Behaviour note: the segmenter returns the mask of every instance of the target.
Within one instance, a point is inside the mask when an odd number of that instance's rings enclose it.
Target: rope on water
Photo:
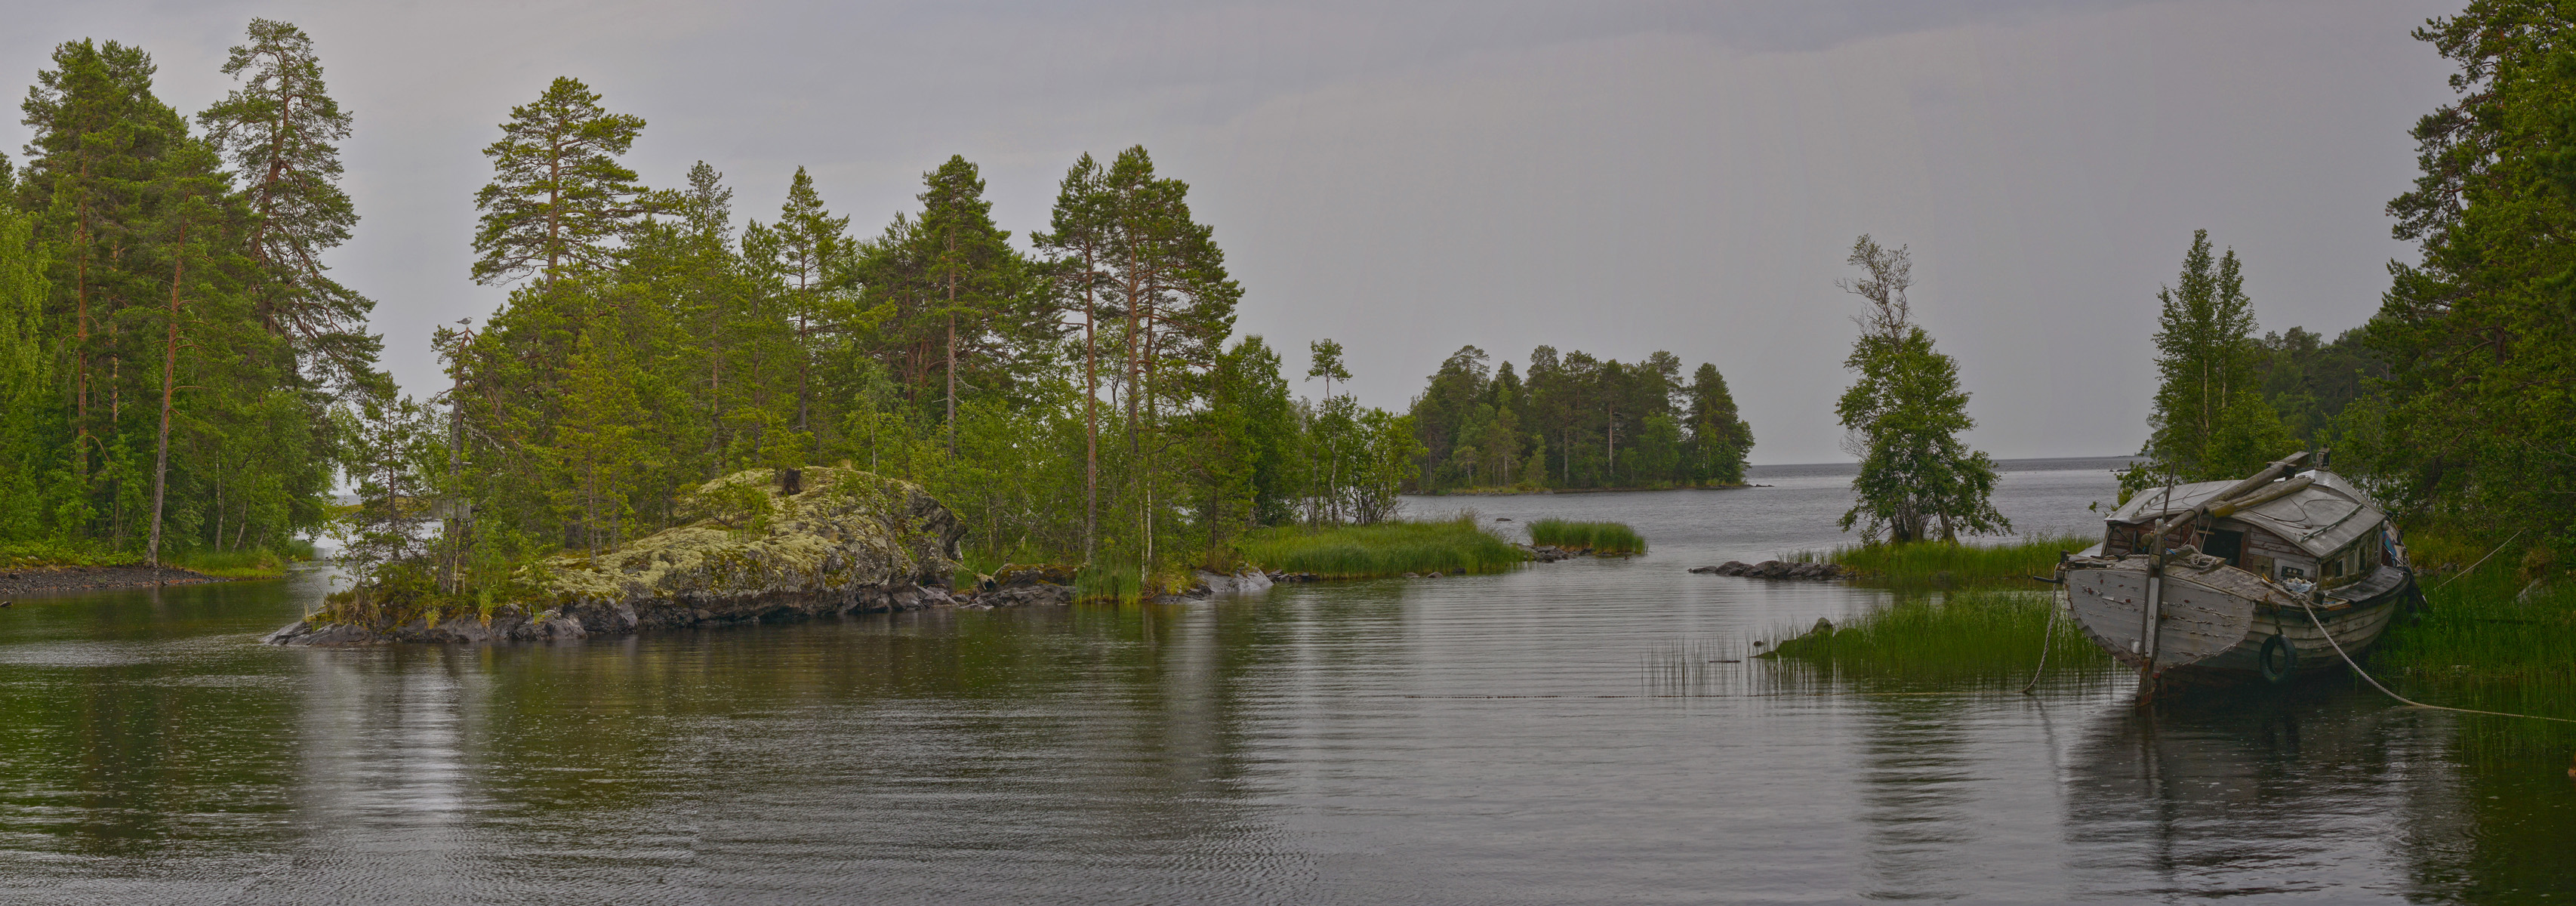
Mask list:
[[[2426,704],[2409,699],[2390,690],[2369,673],[2358,666],[2322,624],[2304,596],[2299,601],[2313,623],[2351,670],[2384,694],[2407,705],[2424,708],[2465,713],[2535,719],[2567,723],[2576,723],[2576,719],[2480,710]]]
[[[2515,534],[2467,568],[2462,570],[2447,579],[2440,586],[2435,586],[2434,590],[2438,590],[2458,580],[2477,568],[2518,537],[2526,530],[2518,530]]]

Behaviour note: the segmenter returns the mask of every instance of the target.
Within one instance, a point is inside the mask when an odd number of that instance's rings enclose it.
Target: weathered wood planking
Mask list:
[[[2255,615],[2250,601],[2219,586],[2233,585],[2222,576],[2240,572],[2223,568],[2211,574],[2196,574],[2178,568],[2166,572],[2154,660],[2160,665],[2187,665],[2226,650],[2244,639]],[[2143,661],[2142,628],[2147,597],[2142,557],[2137,567],[2070,570],[2067,577],[2071,610],[2080,623],[2119,659],[2134,666]]]

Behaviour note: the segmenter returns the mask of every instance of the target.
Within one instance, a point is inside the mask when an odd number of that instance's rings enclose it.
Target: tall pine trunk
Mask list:
[[[175,256],[168,320],[158,429],[152,517],[148,547],[148,562],[155,570],[156,583],[160,566],[159,553],[162,537],[172,402],[175,386],[174,379],[185,260],[186,225],[183,219],[178,238],[179,254]]]

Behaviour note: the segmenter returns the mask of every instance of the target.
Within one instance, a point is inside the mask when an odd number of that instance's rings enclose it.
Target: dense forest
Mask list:
[[[741,212],[723,174],[702,161],[677,188],[650,188],[622,159],[647,126],[575,79],[558,79],[500,124],[477,205],[470,279],[509,290],[501,309],[426,336],[447,367],[445,385],[406,396],[376,366],[366,297],[330,279],[320,261],[356,227],[336,150],[354,123],[329,97],[311,40],[292,25],[259,20],[223,69],[236,90],[192,121],[155,99],[150,56],[116,42],[62,44],[24,106],[36,137],[7,179],[11,204],[0,231],[0,391],[11,401],[0,483],[0,539],[176,555],[282,546],[321,530],[349,532],[353,557],[423,594],[466,594],[536,556],[609,547],[673,523],[677,501],[697,484],[738,471],[843,462],[922,482],[966,520],[977,559],[1107,561],[1150,572],[1221,557],[1231,538],[1260,525],[1370,523],[1395,517],[1399,492],[1472,485],[1537,487],[1737,482],[1750,439],[1714,366],[1684,384],[1671,354],[1634,366],[1541,348],[1525,383],[1469,349],[1445,364],[1409,415],[1362,406],[1334,385],[1351,377],[1331,340],[1310,348],[1320,397],[1293,394],[1278,350],[1233,330],[1240,296],[1213,230],[1191,214],[1188,184],[1160,173],[1144,147],[1072,161],[1044,227],[1020,236],[994,222],[978,166],[956,156],[924,172],[916,206],[872,232],[854,230],[801,167],[773,212]],[[334,486],[358,492],[354,512],[335,511]]]

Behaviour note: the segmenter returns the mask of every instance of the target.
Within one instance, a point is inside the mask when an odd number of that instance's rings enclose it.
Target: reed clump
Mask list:
[[[1236,549],[1243,561],[1266,570],[1316,574],[1328,578],[1359,578],[1393,576],[1408,573],[1491,573],[1512,569],[1527,558],[1515,545],[1482,529],[1470,515],[1456,519],[1432,522],[1394,522],[1315,529],[1292,526],[1261,529],[1238,539]]]
[[[2048,671],[2088,677],[2104,676],[2116,663],[2082,636],[2072,620],[2059,618],[2051,629],[2052,594],[1979,589],[1945,595],[1904,598],[1837,628],[1822,622],[1805,632],[1784,626],[1780,642],[1755,655],[1778,666],[1797,668],[1823,677],[1936,684],[2017,685],[2028,680],[2039,665],[2043,643],[2048,645]]]
[[[193,551],[176,555],[168,559],[170,565],[214,577],[236,579],[277,577],[284,574],[290,555],[259,548],[245,550],[223,551]]]
[[[2080,535],[2043,534],[2024,536],[2006,543],[1985,545],[1938,541],[1856,544],[1821,550],[1800,551],[1783,558],[1791,561],[1834,563],[1859,572],[1865,580],[1889,585],[1952,588],[1980,587],[2025,588],[2034,586],[2025,577],[2051,575],[2062,552],[2081,551],[2094,545],[2099,539]]]
[[[1647,553],[1647,542],[1632,528],[1624,523],[1608,522],[1579,522],[1551,518],[1532,521],[1528,526],[1532,544],[1552,546],[1572,550],[1588,550],[1597,555],[1642,554]]]
[[[2439,685],[2490,682],[2541,682],[2576,683],[2576,580],[2562,579],[2556,583],[2524,581],[2510,571],[2491,567],[2486,571],[2466,574],[2453,581],[2427,579],[2423,606],[2393,623],[2370,659],[2377,674]]]

